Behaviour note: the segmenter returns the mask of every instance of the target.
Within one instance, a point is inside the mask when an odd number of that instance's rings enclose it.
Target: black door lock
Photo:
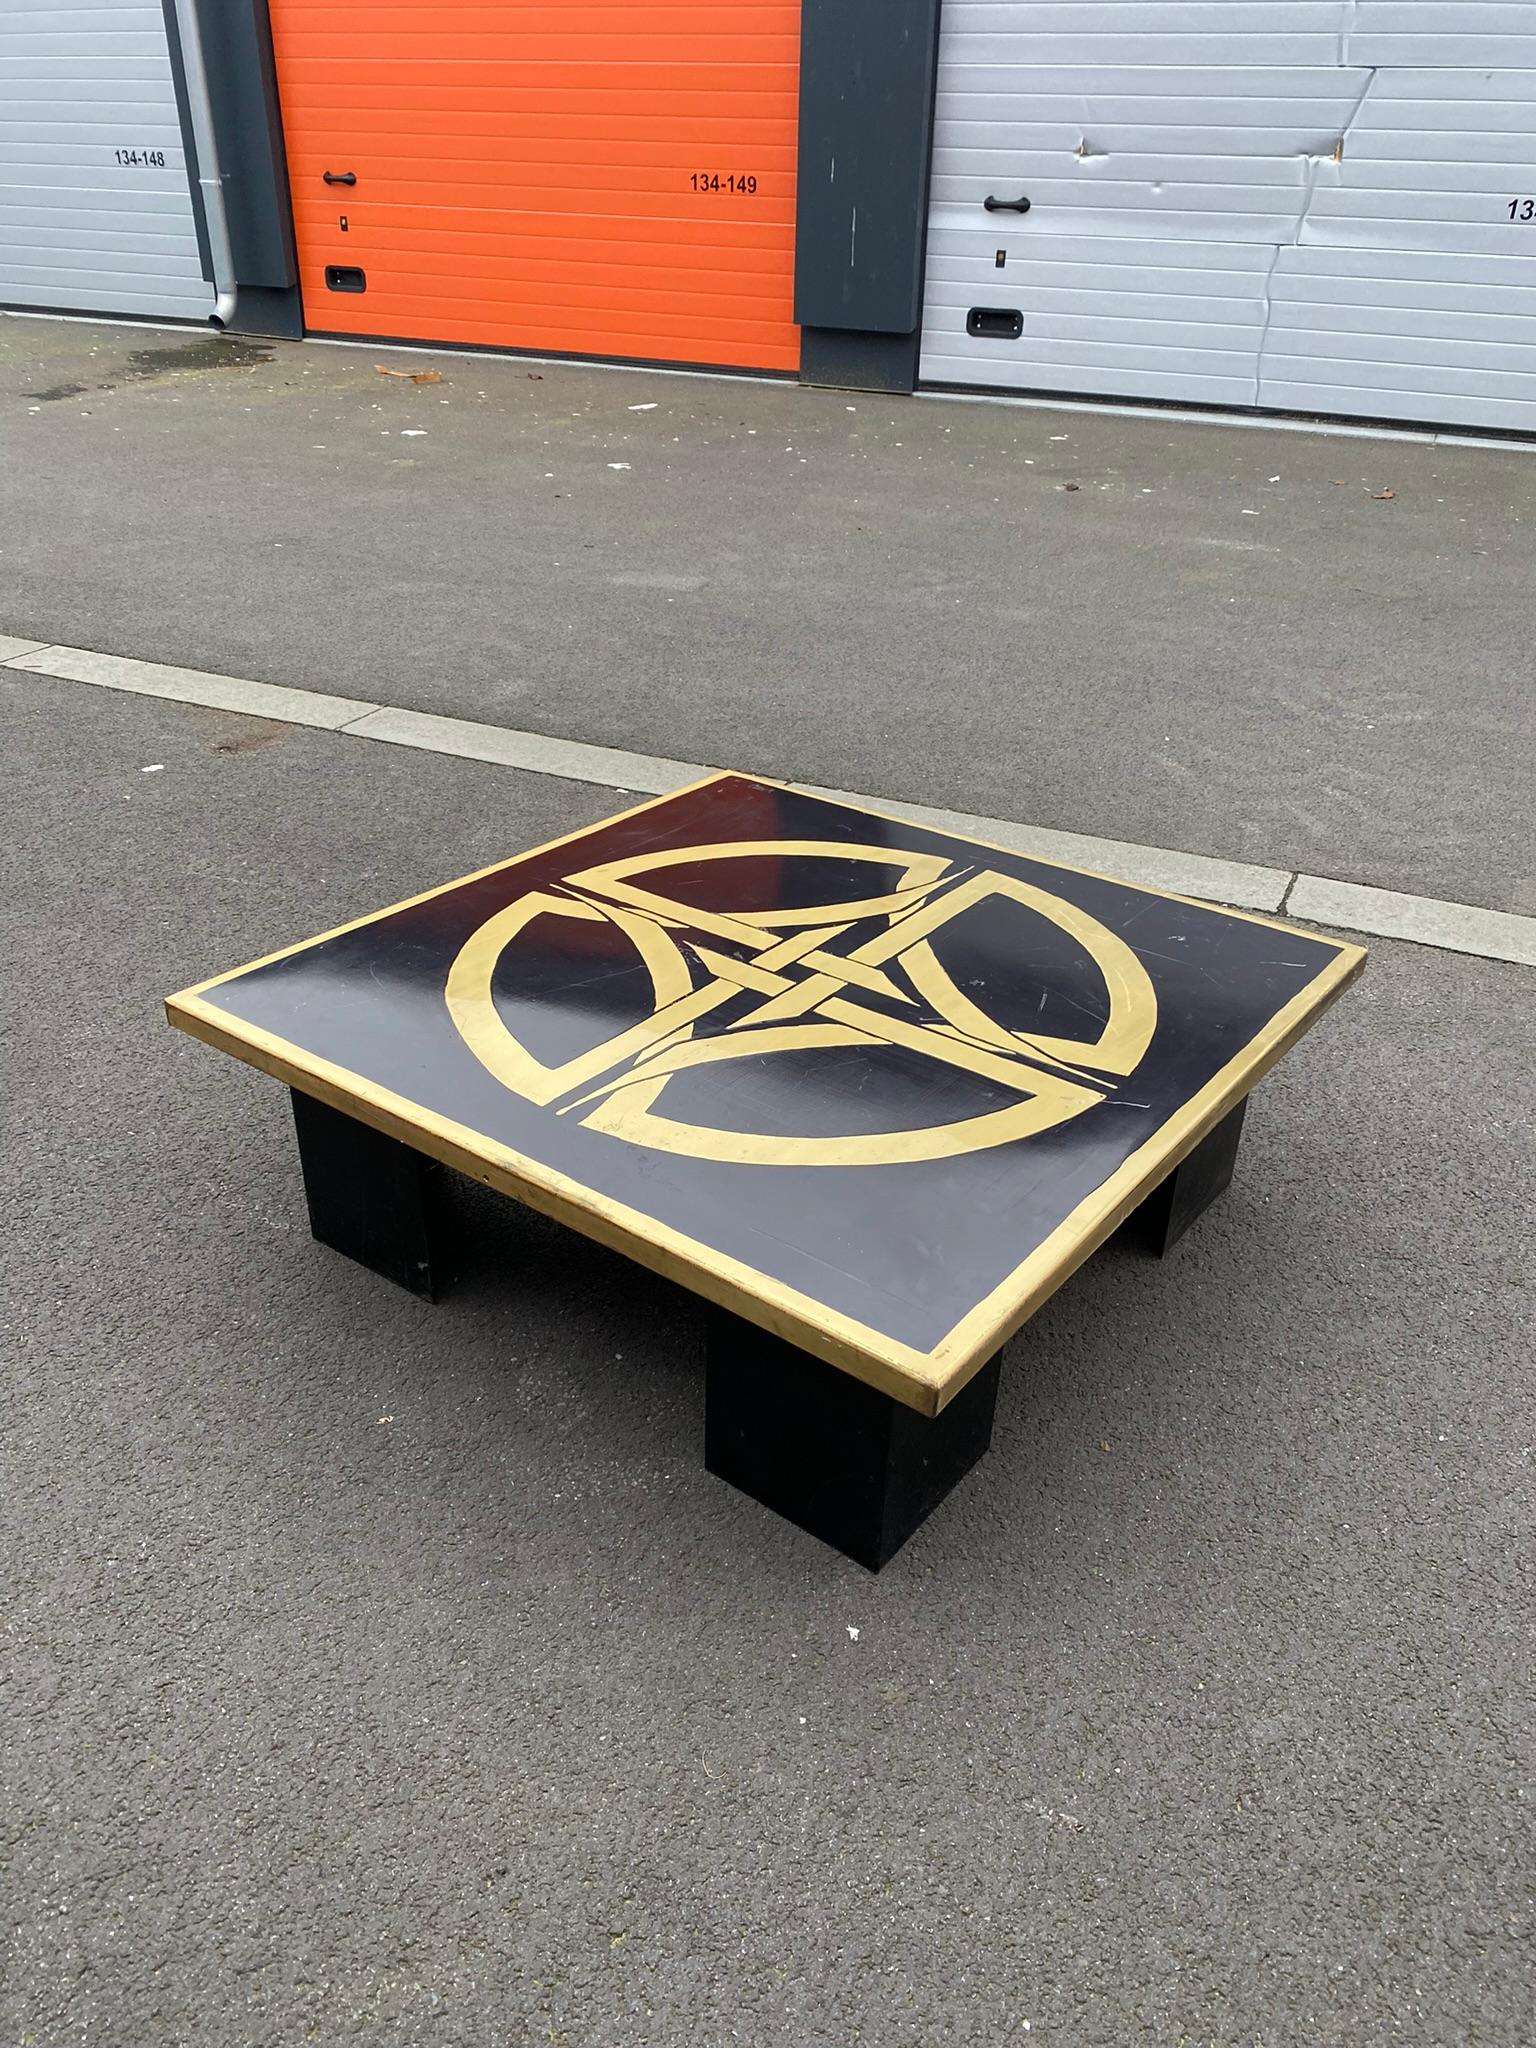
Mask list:
[[[355,186],[357,179],[355,172],[334,173],[327,170],[323,175],[323,180],[329,185],[338,185]]]
[[[1030,211],[1031,203],[1026,195],[1014,200],[1001,200],[989,194],[983,202],[985,210],[991,213],[1002,211],[1011,211],[1022,214]]]

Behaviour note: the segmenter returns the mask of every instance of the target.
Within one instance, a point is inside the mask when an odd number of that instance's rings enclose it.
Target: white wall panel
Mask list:
[[[1536,226],[1518,219],[1523,199],[1536,194],[1536,0],[1078,0],[945,0],[941,47],[921,370],[929,380],[1511,426],[1536,430]],[[1015,309],[1024,321],[1018,340],[968,336],[969,308]],[[984,212],[986,195],[1030,197],[1029,215]]]
[[[78,6],[71,0],[0,0],[0,304],[176,318],[205,318],[213,306],[212,288],[203,278],[164,17],[157,0],[109,0]]]

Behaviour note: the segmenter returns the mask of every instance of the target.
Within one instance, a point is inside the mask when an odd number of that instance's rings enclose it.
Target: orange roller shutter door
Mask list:
[[[269,0],[307,323],[315,331],[792,372],[800,362],[792,311],[800,0],[607,0],[607,4],[405,4],[405,0]]]

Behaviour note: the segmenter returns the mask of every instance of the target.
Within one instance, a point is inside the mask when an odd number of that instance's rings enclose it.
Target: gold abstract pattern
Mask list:
[[[583,870],[508,904],[476,930],[452,962],[444,993],[453,1023],[477,1059],[506,1087],[591,1129],[657,1150],[742,1164],[851,1167],[950,1157],[1037,1135],[1097,1106],[1141,1062],[1156,1028],[1156,997],[1144,967],[1124,941],[1076,905],[1001,872],[959,866],[944,855],[818,840],[734,841],[649,852]],[[674,1075],[742,1058],[852,1046],[900,1048],[1004,1087],[1018,1098],[1004,1108],[942,1124],[852,1135],[772,1134],[704,1126],[667,1115],[662,1099]],[[544,918],[607,923],[629,940],[653,983],[654,1012],[602,1043],[555,1066],[539,1061],[507,1026],[492,997],[497,960],[520,933]],[[1108,1022],[1084,1038],[1011,1031],[995,1021],[953,982],[934,947],[948,925],[973,907],[995,897],[1010,900],[1052,921],[1092,956],[1108,993]],[[888,886],[854,901],[721,912],[683,903],[637,881],[671,867],[763,858],[869,863]],[[714,1036],[694,1037],[698,1023],[745,993],[761,999]]]

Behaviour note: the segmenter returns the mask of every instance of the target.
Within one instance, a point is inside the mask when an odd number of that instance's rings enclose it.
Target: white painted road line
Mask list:
[[[378,707],[371,702],[109,655],[55,644],[38,653],[0,659],[0,664],[73,681],[295,724],[337,730]]]
[[[1245,863],[948,811],[875,795],[799,784],[812,792],[874,805],[923,825],[993,842],[1042,859],[1104,872],[1138,883],[1251,909],[1287,911],[1298,919],[1479,957],[1536,966],[1536,918]],[[662,794],[710,772],[705,766],[310,691],[0,635],[0,667],[325,730],[624,791]]]

